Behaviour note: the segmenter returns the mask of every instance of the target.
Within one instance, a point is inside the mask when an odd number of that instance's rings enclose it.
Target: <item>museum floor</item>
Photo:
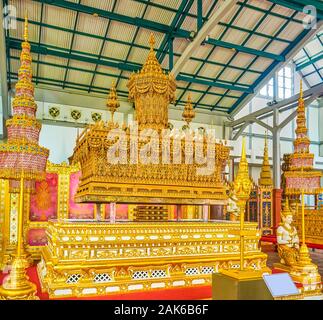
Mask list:
[[[140,292],[125,294],[111,295],[88,298],[90,297],[82,298],[77,298],[80,299],[87,300],[91,299],[96,300],[96,299],[103,300],[166,300],[164,299],[173,300],[198,300],[203,299],[207,300],[211,299],[212,293],[211,286],[200,286],[202,287],[172,289],[151,291],[147,292]],[[278,255],[275,251],[275,246],[271,243],[262,242],[262,251],[268,254],[268,258],[267,265],[272,269],[274,263],[279,261]],[[45,293],[41,293],[40,286],[35,267],[28,268],[28,275],[33,282],[37,284],[38,291],[37,294],[41,300],[48,300],[48,295]],[[323,249],[316,249],[313,252],[311,248],[310,254],[314,263],[318,265],[320,274],[323,275]],[[0,282],[2,282],[3,278],[6,274],[0,273]],[[72,300],[75,298],[68,298],[67,300]]]

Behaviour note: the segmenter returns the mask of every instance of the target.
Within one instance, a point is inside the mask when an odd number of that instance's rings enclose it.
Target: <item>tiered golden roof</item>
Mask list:
[[[150,51],[143,67],[139,72],[132,74],[127,85],[129,89],[129,99],[135,101],[136,118],[140,129],[147,128],[158,130],[167,128],[168,122],[168,109],[169,103],[174,102],[175,98],[176,83],[172,74],[166,74],[162,69],[154,51],[154,46],[155,42],[153,33],[150,36]]]
[[[269,162],[268,151],[267,139],[267,135],[266,133],[265,141],[264,154],[263,158],[263,162],[261,170],[260,177],[258,182],[260,186],[272,186],[273,184],[270,168]]]
[[[182,114],[183,119],[187,124],[189,127],[190,122],[193,120],[195,116],[195,112],[193,108],[191,99],[191,95],[189,93],[188,97],[187,102],[184,108],[184,110]]]
[[[192,144],[181,141],[178,145],[178,136],[184,137],[171,132],[169,136],[169,143],[164,140],[162,129],[167,129],[168,123],[168,107],[174,96],[176,85],[173,77],[163,72],[153,50],[154,39],[151,35],[150,40],[151,47],[145,64],[140,72],[131,76],[128,85],[130,98],[134,99],[139,130],[135,130],[133,125],[123,125],[121,132],[125,135],[124,139],[108,139],[111,130],[118,127],[118,123],[100,121],[87,127],[77,141],[72,160],[75,163],[79,162],[81,166],[82,176],[75,199],[80,202],[87,202],[156,203],[156,199],[165,203],[200,204],[226,204],[228,187],[223,180],[223,171],[229,156],[229,147],[214,141],[209,141],[212,137],[191,132],[186,133]],[[147,162],[139,156],[148,143],[156,147],[159,151],[148,153],[152,160]],[[109,160],[118,157],[108,155],[108,151],[113,148],[118,140],[121,148],[115,153],[119,156],[124,155],[124,161],[115,163]],[[118,104],[114,87],[110,92],[107,105],[113,111]],[[159,134],[145,141],[140,137],[144,129],[155,129]],[[214,162],[214,169],[200,174],[200,169],[206,168],[206,164],[202,164],[201,159],[205,159],[206,152],[202,154],[203,150],[207,151],[207,164]],[[187,152],[190,159],[197,159],[195,163],[186,163]],[[166,152],[170,158],[163,158]],[[213,151],[209,152],[208,142]],[[177,159],[178,154],[181,159]]]

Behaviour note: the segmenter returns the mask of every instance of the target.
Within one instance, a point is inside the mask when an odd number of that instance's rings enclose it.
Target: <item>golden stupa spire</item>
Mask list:
[[[149,41],[150,47],[150,51],[154,51],[155,40],[154,35],[152,32],[150,35]]]
[[[309,149],[310,141],[307,135],[306,117],[305,112],[305,105],[303,97],[303,91],[302,80],[300,80],[300,93],[298,101],[297,114],[297,120],[296,118],[297,127],[295,131],[296,135],[296,138],[294,142],[294,152],[299,153],[309,153]]]
[[[187,102],[184,108],[184,110],[182,114],[183,120],[186,121],[186,122],[189,127],[190,122],[192,121],[195,116],[195,112],[193,108],[191,100],[191,97],[190,92],[188,95]]]
[[[113,122],[113,117],[116,110],[119,108],[120,104],[118,100],[115,83],[113,80],[113,82],[107,99],[107,103],[106,104],[108,108],[111,113],[111,116]]]
[[[273,184],[270,169],[268,152],[267,137],[267,133],[266,131],[265,139],[264,154],[263,158],[263,162],[261,170],[260,177],[258,182],[260,186],[272,186]]]
[[[25,15],[24,30],[24,41],[27,42],[28,42],[28,21],[27,12]]]
[[[251,190],[252,185],[252,181],[249,176],[248,164],[246,156],[245,137],[243,137],[242,144],[241,158],[240,161],[237,175],[233,183],[234,192],[239,195],[240,198],[244,197],[248,198]]]

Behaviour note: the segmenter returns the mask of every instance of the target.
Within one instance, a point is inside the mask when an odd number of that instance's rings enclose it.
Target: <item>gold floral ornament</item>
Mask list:
[[[156,57],[154,49],[155,40],[153,33],[150,36],[150,50],[146,61],[142,69],[136,73],[132,74],[127,85],[129,89],[129,100],[135,102],[136,116],[136,120],[138,121],[139,129],[150,128],[159,131],[168,127],[168,109],[169,103],[175,102],[175,95],[176,85],[175,80],[172,74],[167,74],[162,70],[161,66]]]
[[[94,111],[91,115],[93,121],[96,122],[101,120],[102,119],[102,115],[99,113],[95,112]]]
[[[107,102],[106,104],[108,109],[111,113],[111,118],[113,123],[113,119],[115,111],[120,107],[120,103],[119,103],[116,90],[115,84],[113,81],[108,97]]]
[[[76,121],[80,119],[81,117],[81,112],[78,110],[72,110],[71,115],[72,118]]]
[[[51,107],[49,110],[49,114],[54,118],[58,117],[60,114],[60,110],[56,107]]]
[[[186,122],[188,127],[189,127],[190,123],[194,118],[195,116],[195,112],[192,105],[191,97],[190,93],[189,93],[186,105],[185,104],[184,110],[182,114],[182,117],[185,122]]]

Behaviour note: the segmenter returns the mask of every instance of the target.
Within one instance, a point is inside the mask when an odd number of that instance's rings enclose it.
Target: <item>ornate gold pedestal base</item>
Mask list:
[[[23,257],[15,257],[13,261],[12,268],[10,273],[4,280],[1,288],[0,289],[0,299],[5,300],[37,300],[39,299],[36,295],[37,290],[36,285],[30,282],[27,275],[26,276],[25,267],[27,263]]]
[[[262,275],[265,273],[270,273],[271,271],[267,272],[266,268],[263,270],[223,270],[218,274],[213,273],[212,282],[212,296],[213,300],[274,300],[270,293],[263,279]]]
[[[289,273],[291,277],[294,282],[302,284],[303,287],[301,291],[304,293],[318,294],[322,294],[322,290],[321,277],[318,271],[318,267],[312,263],[308,250],[307,246],[303,244],[300,249],[299,255],[299,259],[298,263],[292,266],[288,266],[278,263],[274,264],[274,268],[282,270]]]

